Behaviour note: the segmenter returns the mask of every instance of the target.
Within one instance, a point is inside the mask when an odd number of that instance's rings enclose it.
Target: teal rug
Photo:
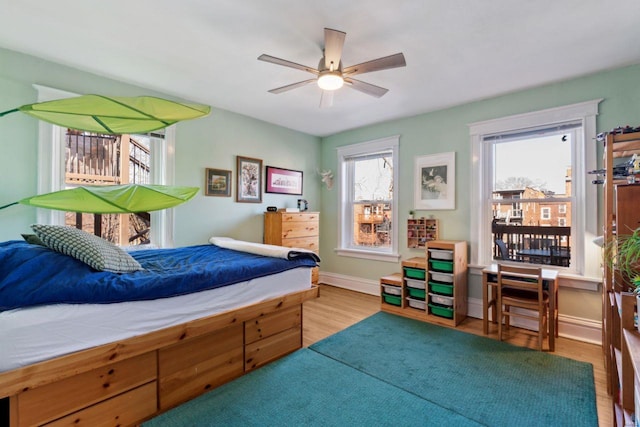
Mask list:
[[[303,349],[182,405],[145,423],[144,427],[181,426],[393,426],[598,426],[592,365],[413,320],[380,312],[310,347]]]

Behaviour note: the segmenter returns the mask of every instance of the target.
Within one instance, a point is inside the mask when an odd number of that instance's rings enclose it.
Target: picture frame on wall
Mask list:
[[[226,170],[210,168],[206,168],[205,173],[205,195],[208,196],[231,197],[231,179],[232,173],[230,170]]]
[[[414,176],[414,208],[417,210],[446,210],[455,209],[455,152],[449,152],[432,155],[421,156],[415,157]]]
[[[236,201],[247,203],[262,203],[262,160],[258,159],[240,156],[236,156]]]
[[[295,170],[266,166],[265,192],[270,193],[296,195],[303,195],[303,172]]]

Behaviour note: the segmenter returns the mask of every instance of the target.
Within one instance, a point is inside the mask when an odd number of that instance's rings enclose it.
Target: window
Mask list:
[[[397,197],[394,186],[398,181],[398,154],[399,136],[337,148],[340,171],[340,201],[339,242],[338,253],[342,255],[391,261],[398,261],[398,234]]]
[[[163,129],[148,135],[110,135],[65,129],[65,189],[89,185],[150,184],[151,145],[154,139],[164,140]],[[105,214],[99,215],[83,213],[65,212],[65,224],[99,236],[113,243],[125,246],[150,243],[151,220],[149,212],[141,212],[133,214]]]
[[[38,195],[66,188],[66,149],[67,129],[40,121],[39,135],[38,162]],[[148,147],[150,158],[146,159],[150,165],[148,171],[150,184],[173,185],[174,179],[175,125],[164,129],[164,139],[156,136],[147,136],[149,145]],[[150,213],[150,220],[154,225],[151,230],[150,241],[155,245],[161,247],[173,247],[173,209],[166,209]],[[77,95],[75,94],[39,85],[33,85],[38,92],[38,102],[72,97]],[[38,208],[37,213],[37,222],[44,224],[65,224],[65,212]],[[140,154],[137,159],[145,159],[144,154]],[[134,173],[130,166],[130,174]],[[133,165],[134,171],[137,166]]]
[[[558,213],[561,214],[566,214],[567,210],[567,206],[564,204],[560,204],[558,208]]]
[[[595,165],[595,150],[587,150],[586,145],[595,138],[595,117],[599,100],[472,124],[470,130],[473,162],[471,197],[471,211],[479,214],[471,216],[471,228],[474,232],[471,244],[471,264],[486,265],[499,258],[496,241],[500,240],[506,245],[509,259],[515,262],[551,265],[551,247],[562,246],[570,258],[555,266],[579,273],[584,272],[585,230],[589,227],[595,227],[596,215],[587,216],[587,200],[596,201],[595,188],[585,186],[587,165]],[[560,218],[561,206],[565,206],[565,214]]]

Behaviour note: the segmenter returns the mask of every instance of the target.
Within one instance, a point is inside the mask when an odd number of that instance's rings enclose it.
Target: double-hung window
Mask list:
[[[536,264],[553,267],[560,267],[576,273],[584,273],[585,242],[586,230],[594,229],[597,219],[588,205],[595,202],[595,188],[586,186],[588,165],[595,165],[595,149],[591,146],[595,132],[595,119],[599,100],[472,124],[470,128],[473,162],[471,194],[471,218],[471,264],[486,265],[496,261]],[[507,248],[506,255],[500,248]]]
[[[38,195],[79,185],[92,184],[91,179],[101,175],[103,180],[109,175],[115,175],[111,172],[97,173],[97,170],[110,168],[112,164],[108,159],[117,154],[105,148],[111,144],[105,142],[106,136],[90,135],[83,132],[71,132],[59,126],[41,122],[39,129],[38,168]],[[126,182],[172,185],[174,181],[174,168],[175,126],[164,129],[164,135],[148,135],[124,136],[138,142],[126,145],[130,147],[129,162],[125,162],[128,171],[118,174],[126,177]],[[161,247],[173,247],[173,209],[165,209],[150,213],[148,221],[153,224],[149,233],[143,233],[155,245]],[[43,209],[37,209],[37,222],[45,224],[67,224],[66,212]],[[38,93],[38,102],[42,102],[76,96],[75,94],[39,85],[34,85]],[[124,239],[119,239],[120,243],[125,244]],[[91,139],[100,143],[90,143]],[[122,183],[113,181],[112,185]],[[69,183],[69,179],[78,181]],[[103,151],[99,156],[96,151]],[[68,221],[76,221],[73,217]]]
[[[395,185],[398,181],[398,155],[399,137],[395,136],[378,140],[338,148],[338,159],[340,170],[340,200],[339,241],[338,253],[342,255],[392,261],[398,261],[398,233],[397,198]]]

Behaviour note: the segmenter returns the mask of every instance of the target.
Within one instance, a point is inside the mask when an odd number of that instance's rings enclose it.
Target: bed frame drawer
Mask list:
[[[122,426],[135,425],[142,420],[149,417],[157,411],[156,402],[156,382],[154,381],[125,393],[116,396],[100,403],[57,420],[45,426],[50,427],[75,426],[105,426],[109,425]],[[42,402],[43,406],[46,406],[46,402]]]
[[[287,330],[247,345],[245,348],[245,371],[250,371],[296,350],[302,347],[302,327],[299,326],[292,329]]]
[[[238,377],[243,374],[243,337],[242,324],[225,327],[227,328],[183,341],[175,345],[159,350],[159,406],[161,410],[165,410]]]
[[[54,383],[31,389],[19,394],[16,399],[20,416],[18,425],[39,425],[86,407],[155,380],[157,372],[156,357],[156,352],[149,352],[142,355],[104,366]],[[155,411],[156,401],[154,392],[149,398]]]
[[[245,344],[249,344],[276,334],[289,329],[295,328],[300,326],[302,322],[302,310],[300,306],[296,306],[286,310],[269,315],[256,318],[249,321],[245,322]]]

